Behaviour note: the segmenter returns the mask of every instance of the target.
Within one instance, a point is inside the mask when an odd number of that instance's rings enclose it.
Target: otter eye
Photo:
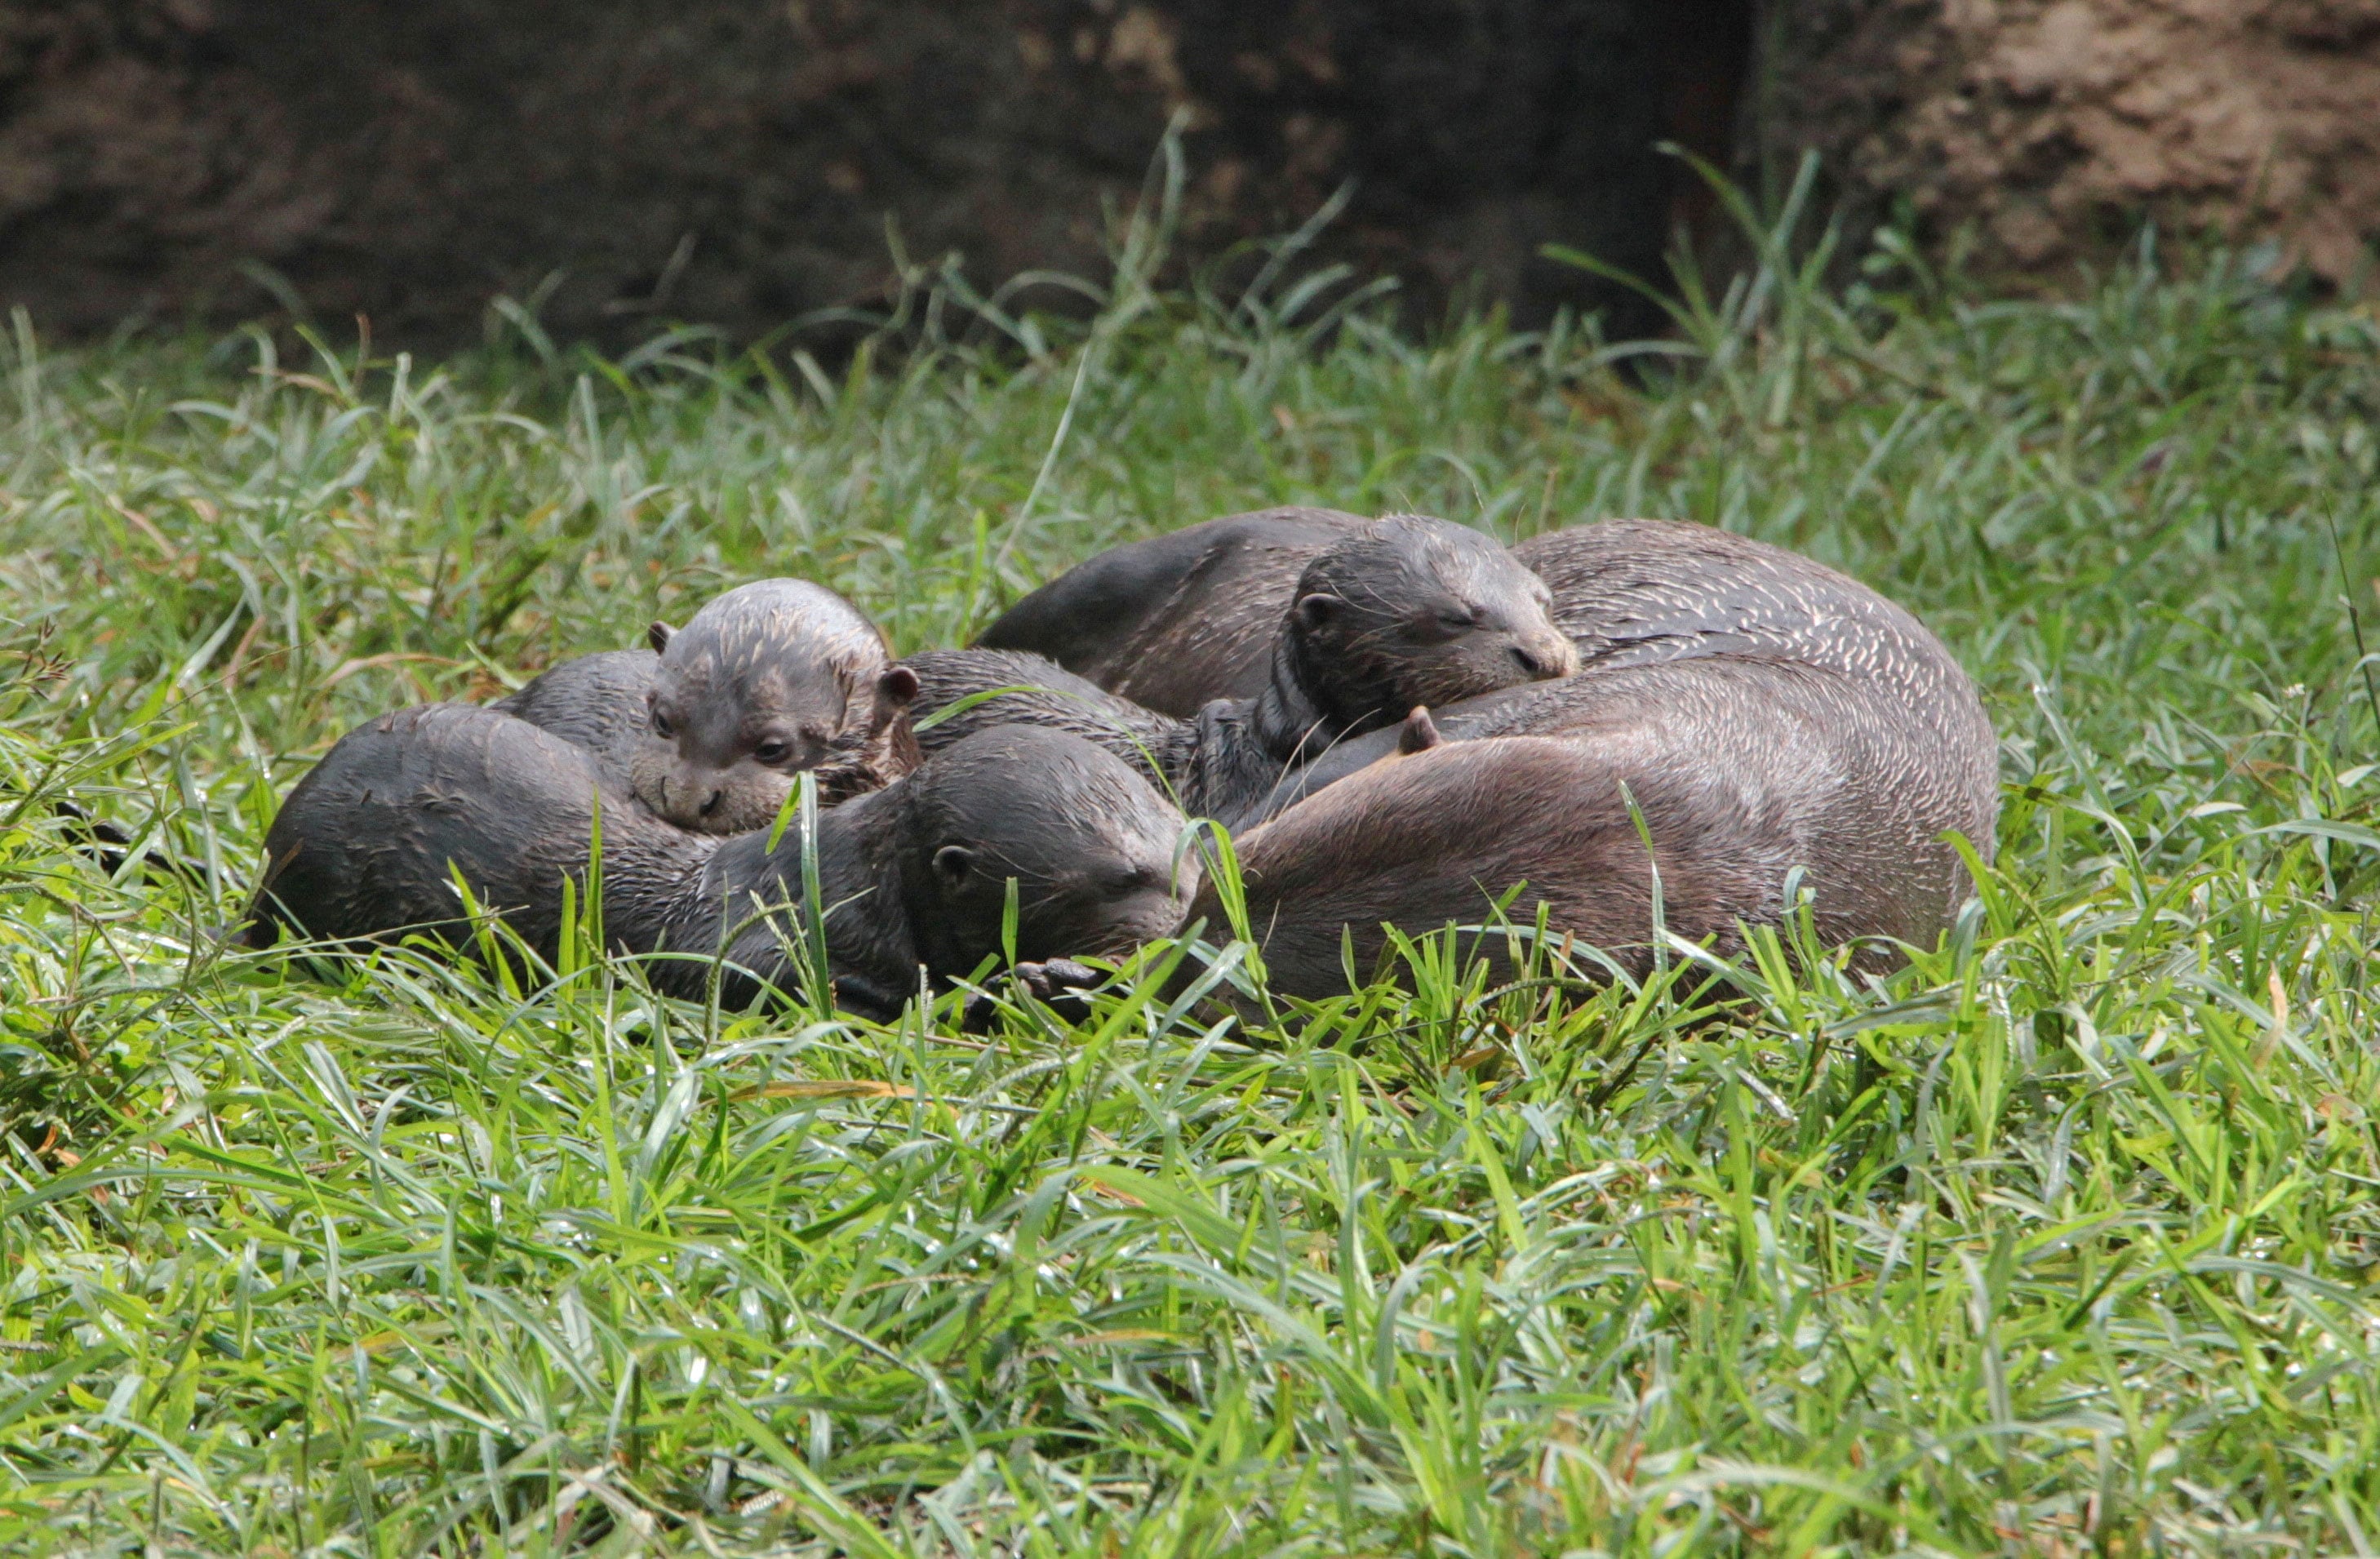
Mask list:
[[[1477,618],[1472,611],[1465,609],[1443,609],[1438,615],[1438,622],[1447,628],[1460,630],[1477,627]]]
[[[665,740],[674,737],[674,725],[667,714],[657,709],[651,713],[651,728],[655,736]]]
[[[785,761],[791,754],[792,749],[790,744],[780,738],[770,738],[758,743],[754,749],[754,756],[760,762],[772,765]]]

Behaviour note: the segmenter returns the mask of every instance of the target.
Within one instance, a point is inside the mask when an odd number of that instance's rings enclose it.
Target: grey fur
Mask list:
[[[841,596],[808,581],[778,578],[747,584],[715,598],[674,633],[655,625],[662,648],[649,692],[649,727],[628,754],[631,788],[659,815],[685,828],[728,834],[767,825],[778,814],[799,772],[814,770],[832,800],[875,788],[914,765],[905,732],[905,698],[884,682],[892,659],[880,629]],[[783,746],[783,757],[765,757],[770,742]]]
[[[650,738],[650,698],[660,657],[649,649],[594,652],[562,663],[489,707],[526,721],[587,749],[619,788],[633,789],[630,773],[633,756]]]
[[[790,828],[771,851],[764,830],[726,837],[692,834],[658,820],[607,777],[593,753],[494,709],[434,704],[394,713],[348,734],[289,795],[267,836],[268,873],[255,902],[249,941],[267,945],[284,926],[324,941],[390,940],[414,929],[452,935],[462,915],[453,869],[543,957],[558,947],[563,880],[587,884],[589,842],[601,817],[603,933],[622,952],[667,955],[650,964],[653,983],[672,994],[701,996],[721,956],[725,1000],[739,1005],[766,989],[789,990],[803,872],[800,831]],[[1172,873],[1180,816],[1122,762],[1061,733],[1014,728],[959,744],[907,778],[820,813],[816,834],[830,966],[844,1005],[887,1017],[927,978],[964,976],[999,950],[1008,880],[1018,882],[1020,959],[1115,953],[1172,931],[1195,876]],[[1020,789],[1048,805],[1015,806]]]

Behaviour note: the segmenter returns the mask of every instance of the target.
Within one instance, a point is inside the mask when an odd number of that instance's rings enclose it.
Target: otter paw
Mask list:
[[[1091,1010],[1087,992],[1105,979],[1105,971],[1069,959],[1052,959],[1042,962],[1020,963],[1010,971],[1008,985],[1013,992],[1027,995],[1050,1006],[1055,1015],[1070,1024],[1087,1019]],[[962,1030],[969,1034],[987,1031],[1001,1004],[1001,997],[986,990],[972,993],[962,1012]]]

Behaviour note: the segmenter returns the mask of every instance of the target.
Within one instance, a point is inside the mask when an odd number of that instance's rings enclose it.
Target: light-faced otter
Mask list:
[[[1815,929],[1828,944],[1888,937],[1930,946],[1971,887],[1959,856],[1939,835],[1956,830],[1989,858],[1995,807],[1989,740],[1949,753],[1920,736],[1896,700],[1859,682],[1788,663],[1713,658],[1590,672],[1561,685],[1561,733],[1418,741],[1412,726],[1364,739],[1391,751],[1235,838],[1252,926],[1278,991],[1316,999],[1347,990],[1341,938],[1352,938],[1358,976],[1370,978],[1386,944],[1384,922],[1413,935],[1489,921],[1493,897],[1525,883],[1508,917],[1526,928],[1544,906],[1552,932],[1597,948],[1641,974],[1657,943],[1651,883],[1658,864],[1665,928],[1728,956],[1742,950],[1741,925],[1779,922],[1791,873],[1812,893]],[[1190,912],[1218,928],[1220,910],[1210,885]],[[1505,939],[1493,933],[1470,944],[1501,964]],[[1881,945],[1864,958],[1873,967],[1896,961]],[[1547,688],[1508,700],[1529,704]]]
[[[822,798],[830,804],[880,786],[914,767],[917,758],[905,718],[916,681],[894,664],[880,629],[841,597],[808,581],[767,579],[732,590],[703,606],[681,630],[655,622],[649,632],[654,652],[608,652],[566,662],[493,706],[588,748],[658,815],[684,828],[723,834],[766,826],[777,816],[801,771],[816,771]]]
[[[454,870],[542,956],[558,950],[564,879],[584,885],[600,807],[602,846],[601,909],[606,942],[627,954],[678,953],[648,965],[657,989],[699,998],[721,955],[723,999],[741,1006],[765,988],[798,989],[788,948],[802,945],[795,912],[805,892],[801,830],[790,826],[771,851],[766,829],[726,837],[691,834],[657,819],[608,779],[589,750],[492,708],[435,704],[391,714],[349,733],[292,791],[267,834],[267,875],[258,893],[247,941],[269,946],[282,926],[324,941],[391,940],[414,930],[453,932],[463,916]],[[839,1002],[880,1019],[896,1013],[921,980],[963,977],[1001,949],[1009,882],[1017,883],[1016,954],[1023,962],[1117,953],[1174,931],[1196,872],[1173,873],[1180,815],[1118,759],[1062,733],[1022,727],[986,733],[953,747],[903,779],[819,813],[816,838],[827,956]]]
[[[1232,820],[1269,791],[1283,770],[1349,736],[1396,723],[1412,708],[1567,675],[1576,653],[1549,620],[1544,585],[1485,536],[1441,521],[1402,516],[1356,523],[1315,554],[1276,600],[1265,683],[1247,699],[1210,700],[1186,721],[1147,709],[1027,653],[993,650],[929,652],[905,662],[919,676],[918,711],[929,713],[993,689],[1024,687],[955,713],[919,735],[928,751],[969,732],[1014,722],[1046,724],[1082,734],[1165,780],[1193,814]]]
[[[1146,709],[1188,720],[1214,700],[1257,700],[1278,682],[1283,608],[1306,614],[1304,642],[1348,689],[1342,707],[1320,706],[1339,728],[1351,728],[1400,693],[1438,687],[1438,702],[1569,670],[1574,653],[1548,632],[1546,591],[1496,542],[1467,527],[1408,513],[1370,519],[1329,509],[1260,509],[1108,550],[1024,598],[984,632],[978,648],[1038,653]]]

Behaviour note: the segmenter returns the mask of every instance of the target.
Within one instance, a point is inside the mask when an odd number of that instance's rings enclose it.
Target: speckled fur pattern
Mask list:
[[[1432,711],[1444,745],[1398,760],[1399,732],[1358,736],[1285,780],[1240,848],[1287,948],[1330,944],[1292,980],[1336,989],[1339,925],[1375,947],[1383,919],[1417,932],[1478,917],[1489,894],[1524,880],[1554,909],[1554,928],[1610,949],[1649,945],[1648,878],[1619,787],[1624,782],[1653,828],[1670,930],[1735,947],[1734,923],[1775,920],[1787,871],[1803,869],[1820,932],[1834,942],[1873,937],[1931,944],[1971,888],[1961,858],[1941,836],[1955,833],[1990,859],[1998,810],[1997,741],[1971,682],[1942,645],[1910,615],[1848,578],[1793,554],[1714,530],[1654,521],[1619,521],[1559,532],[1518,550],[1549,576],[1563,625],[1581,643],[1585,668],[1567,680],[1523,688]],[[1452,851],[1440,868],[1419,869],[1436,850]]]
[[[880,630],[846,601],[822,587],[798,579],[765,579],[717,596],[674,633],[656,624],[661,651],[649,694],[649,728],[629,755],[632,788],[659,815],[686,828],[727,834],[767,825],[777,816],[801,771],[816,771],[822,794],[832,802],[879,787],[914,766],[916,752],[906,735],[905,697],[887,697],[883,678],[892,660]],[[764,756],[771,741],[783,747],[782,759]]]
[[[606,776],[592,752],[495,709],[437,704],[395,713],[350,733],[290,793],[267,836],[268,873],[257,895],[248,940],[268,945],[285,930],[329,943],[395,940],[411,930],[453,937],[464,914],[452,875],[457,866],[476,896],[548,960],[559,948],[563,881],[584,884],[599,813],[601,821],[603,933],[616,950],[651,956],[650,977],[664,993],[700,998],[717,974],[725,1001],[739,1006],[765,990],[791,991],[804,842],[794,827],[771,850],[765,830],[724,837],[689,833],[655,817]],[[1008,879],[1018,882],[1017,954],[1026,960],[1119,953],[1173,930],[1196,875],[1174,870],[1181,817],[1122,761],[1065,734],[1021,727],[977,736],[899,782],[820,813],[815,834],[830,966],[843,1004],[870,1016],[888,1017],[926,980],[963,976],[1000,951]],[[1047,810],[1015,806],[1019,791],[1050,800]]]

